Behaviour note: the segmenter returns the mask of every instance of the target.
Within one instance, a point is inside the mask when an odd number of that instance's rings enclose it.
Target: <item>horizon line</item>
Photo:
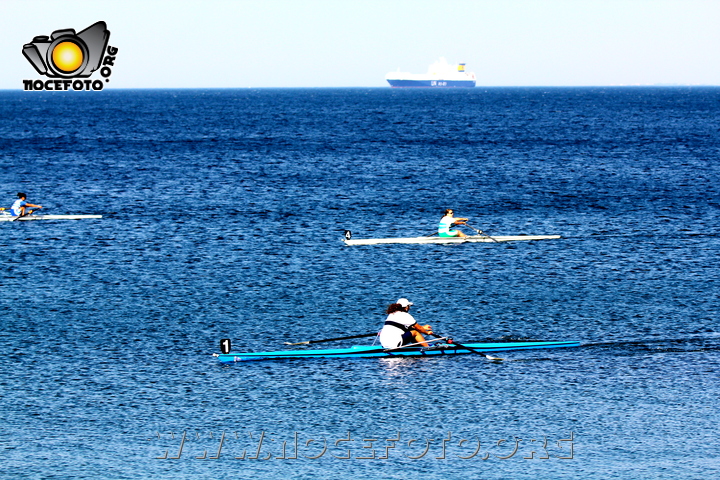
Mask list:
[[[525,88],[666,88],[689,87],[720,87],[720,84],[677,84],[660,83],[656,84],[622,84],[600,85],[509,85],[505,86],[495,85],[468,87],[402,87],[380,86],[317,86],[287,87],[256,87],[252,86],[244,87],[120,87],[109,89],[114,91],[123,90],[252,90],[268,90],[319,89],[379,89],[412,91],[416,90],[471,91],[478,89]],[[20,88],[0,88],[0,91],[35,92],[56,92],[52,90],[27,90]],[[69,90],[61,90],[82,93],[95,93],[98,91],[88,92]]]

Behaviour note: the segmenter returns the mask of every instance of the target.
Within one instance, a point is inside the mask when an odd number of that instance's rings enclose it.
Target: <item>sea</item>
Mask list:
[[[107,88],[100,92],[0,92],[0,203],[7,209],[21,191],[46,214],[101,214],[101,219],[0,222],[0,478],[9,479],[610,479],[704,479],[720,477],[720,261],[720,87],[673,87],[408,89],[364,88],[182,90],[125,90]],[[543,340],[581,342],[580,348],[503,352],[497,362],[478,355],[417,358],[284,360],[221,364],[215,356],[225,338],[236,352],[344,347],[373,344],[373,337],[291,347],[290,343],[378,332],[388,306],[401,297],[411,300],[414,318],[458,342]],[[446,207],[488,235],[561,235],[562,239],[503,243],[347,246],[341,240],[347,230],[356,239],[433,235]]]

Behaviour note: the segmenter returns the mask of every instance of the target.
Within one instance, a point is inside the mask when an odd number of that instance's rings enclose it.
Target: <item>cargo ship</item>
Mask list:
[[[448,64],[444,58],[440,58],[438,62],[431,64],[426,74],[415,74],[397,71],[388,73],[385,77],[391,87],[429,87],[435,88],[476,87],[475,73],[466,72],[464,63],[453,65]]]

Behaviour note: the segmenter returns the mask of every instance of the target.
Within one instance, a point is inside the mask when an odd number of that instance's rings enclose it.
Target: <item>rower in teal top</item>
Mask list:
[[[26,209],[33,208],[41,209],[43,207],[40,205],[31,204],[26,201],[27,195],[21,192],[17,194],[18,200],[15,201],[12,206],[11,209],[12,214],[19,217],[29,215],[35,211],[30,211],[26,212]]]
[[[453,209],[446,209],[444,215],[440,221],[438,227],[438,235],[441,237],[467,237],[464,233],[458,230],[451,230],[450,227],[454,225],[459,225],[464,224],[469,218],[457,218],[453,216]]]

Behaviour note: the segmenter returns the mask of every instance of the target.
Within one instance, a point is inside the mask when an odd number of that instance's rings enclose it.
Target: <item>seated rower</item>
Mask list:
[[[400,298],[397,302],[390,305],[387,310],[388,317],[383,328],[380,333],[380,341],[383,347],[387,349],[397,348],[403,345],[414,344],[418,343],[425,347],[428,346],[422,334],[432,334],[432,328],[428,325],[419,325],[412,316],[408,312],[413,303],[404,298]]]
[[[438,229],[438,233],[440,237],[467,237],[464,233],[458,230],[450,230],[451,225],[459,225],[464,224],[469,218],[457,218],[453,217],[453,209],[446,209],[444,215],[439,223]]]
[[[28,203],[26,200],[27,197],[26,194],[21,192],[17,194],[18,198],[13,204],[11,208],[11,213],[19,217],[29,215],[35,211],[26,211],[26,209],[33,208],[39,209],[43,206]]]

